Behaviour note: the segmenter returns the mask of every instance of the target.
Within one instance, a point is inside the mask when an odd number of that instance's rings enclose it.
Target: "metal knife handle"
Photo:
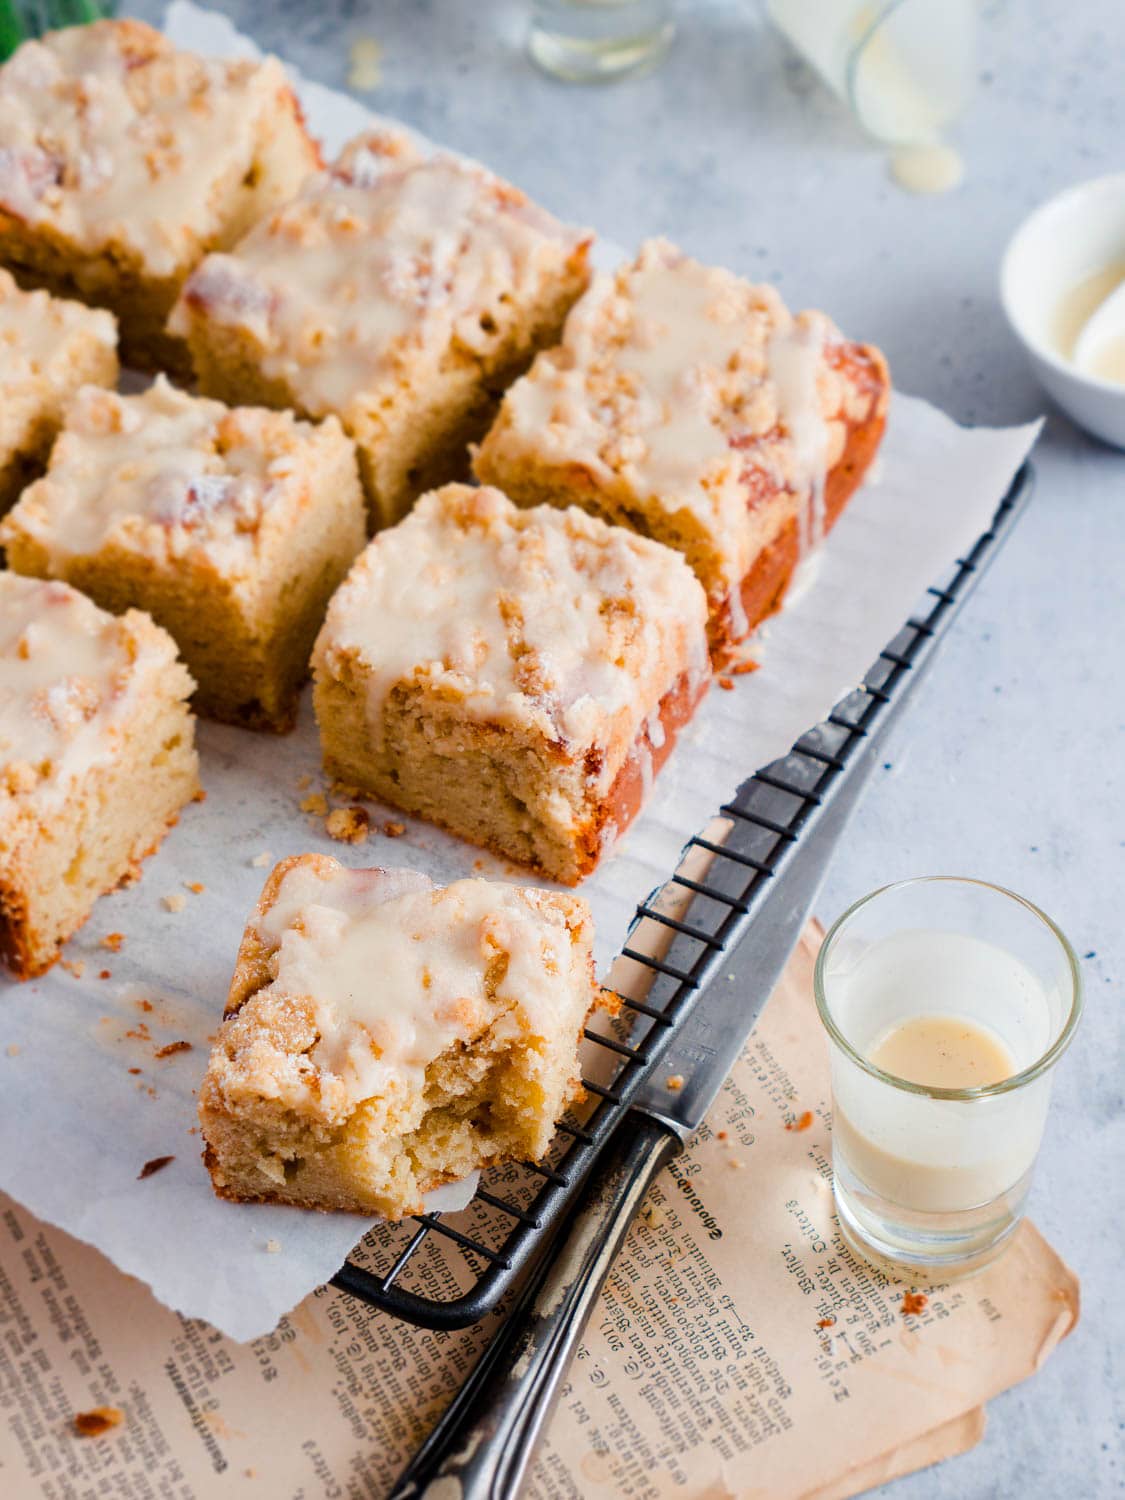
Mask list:
[[[629,1114],[600,1157],[581,1196],[572,1226],[551,1249],[553,1262],[530,1306],[517,1315],[519,1323],[506,1351],[446,1439],[444,1459],[435,1478],[394,1489],[392,1500],[450,1500],[514,1500],[596,1299],[627,1232],[659,1170],[682,1148],[679,1138],[650,1118]]]

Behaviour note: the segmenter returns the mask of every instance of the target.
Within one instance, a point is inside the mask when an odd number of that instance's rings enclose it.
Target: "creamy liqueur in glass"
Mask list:
[[[981,882],[934,877],[886,887],[853,906],[829,931],[818,958],[815,983],[818,1008],[829,1036],[833,1092],[834,1186],[843,1232],[865,1253],[946,1276],[974,1269],[996,1256],[1020,1220],[1045,1122],[1053,1067],[1072,1038],[1082,1005],[1077,962],[1065,938],[1047,917],[1018,896]]]

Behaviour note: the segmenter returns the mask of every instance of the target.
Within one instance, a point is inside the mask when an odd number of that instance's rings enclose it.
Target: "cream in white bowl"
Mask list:
[[[1125,274],[1125,173],[1095,179],[1068,189],[1033,212],[1013,235],[1003,258],[1000,282],[1001,300],[1010,325],[1024,347],[1043,387],[1080,426],[1115,446],[1125,447],[1125,382],[1077,368],[1072,355],[1086,321]]]

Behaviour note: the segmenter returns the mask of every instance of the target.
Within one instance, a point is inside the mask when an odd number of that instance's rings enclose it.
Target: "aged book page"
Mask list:
[[[903,1315],[903,1287],[867,1271],[841,1247],[830,1212],[827,1062],[813,1014],[809,979],[815,935],[806,935],[710,1120],[687,1153],[665,1172],[602,1297],[528,1489],[537,1500],[631,1496],[837,1500],[972,1446],[983,1429],[983,1402],[1035,1370],[1077,1319],[1075,1278],[1029,1224],[1003,1261],[971,1281],[931,1291],[921,1314]],[[8,1500],[203,1500],[221,1494],[287,1500],[380,1498],[471,1365],[488,1331],[440,1334],[404,1326],[327,1289],[307,1299],[268,1337],[243,1345],[169,1311],[97,1253],[0,1197],[0,1493]],[[73,1417],[100,1405],[118,1410],[122,1420],[101,1437],[78,1436]]]

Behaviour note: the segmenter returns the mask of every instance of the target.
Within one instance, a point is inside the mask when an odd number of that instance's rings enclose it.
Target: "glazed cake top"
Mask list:
[[[577,759],[593,746],[625,750],[681,674],[708,675],[704,592],[679,553],[574,509],[517,509],[498,489],[454,484],[423,496],[406,519],[371,542],[332,601],[314,656],[317,669],[334,673],[342,658],[355,657],[368,676],[371,731],[379,738],[385,697],[400,682],[421,684],[472,718],[543,736]],[[603,758],[603,772],[611,777],[620,762],[613,753]]]
[[[83,387],[68,407],[64,428],[53,449],[47,475],[30,485],[0,527],[0,542],[18,534],[36,540],[60,568],[73,557],[92,555],[111,543],[168,563],[184,557],[205,558],[226,575],[253,574],[257,552],[273,518],[278,525],[308,498],[328,444],[350,443],[334,418],[319,426],[297,420],[292,413],[255,408],[229,408],[217,401],[189,396],[160,377],[144,394],[125,396],[96,387]]]
[[[222,225],[228,201],[254,163],[263,122],[289,87],[277,59],[218,61],[177,50],[163,35],[137,20],[108,20],[54,32],[24,43],[0,70],[0,211],[95,252],[111,245],[129,247],[151,275],[170,275],[193,263]]]
[[[579,898],[470,878],[439,889],[424,874],[408,870],[348,869],[329,856],[303,855],[282,862],[271,875],[243,943],[240,970],[249,949],[268,968],[269,982],[248,995],[254,1006],[245,1031],[232,1020],[216,1052],[232,1060],[241,1087],[338,1121],[362,1101],[402,1089],[421,1093],[427,1067],[457,1042],[469,1042],[505,1013],[513,1037],[555,1036],[561,1027],[578,1027],[591,1001],[588,910]],[[310,1030],[313,1044],[296,1052],[288,1045],[293,1029]]]
[[[11,274],[0,268],[0,389],[9,401],[15,387],[41,387],[54,391],[66,384],[68,367],[76,341],[91,338],[113,349],[117,343],[116,321],[109,312],[91,309],[73,301],[53,297],[43,290],[26,291],[19,288]]]
[[[588,236],[564,227],[515,188],[480,167],[441,155],[425,159],[400,135],[372,132],[350,142],[330,169],[309,179],[296,199],[262,219],[229,254],[208,256],[191,277],[168,327],[180,336],[188,332],[187,308],[198,308],[212,321],[244,331],[260,345],[259,363],[267,378],[283,380],[308,413],[347,412],[350,404],[384,385],[433,377],[453,347],[469,358],[485,356],[541,286],[583,253]]]
[[[116,618],[64,583],[36,580],[0,571],[0,810],[11,796],[48,789],[61,790],[95,765],[114,758],[138,704],[138,666],[143,656],[171,665],[175,654],[170,638],[141,615]],[[136,620],[141,619],[149,630],[137,632]]]
[[[578,467],[598,484],[625,488],[636,501],[687,517],[721,540],[729,584],[741,579],[761,544],[745,520],[757,500],[784,489],[813,502],[844,443],[839,419],[851,399],[847,383],[823,355],[841,337],[826,317],[812,312],[793,319],[773,287],[753,285],[724,270],[699,264],[665,241],[649,241],[613,278],[600,278],[570,312],[561,345],[538,355],[530,372],[508,390],[496,426],[486,443],[507,465],[522,459]]]

